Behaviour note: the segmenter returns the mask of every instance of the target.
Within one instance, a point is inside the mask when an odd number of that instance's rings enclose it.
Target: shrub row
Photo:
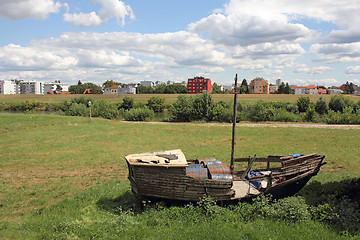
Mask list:
[[[325,122],[329,124],[360,124],[360,101],[355,103],[342,95],[335,95],[328,102],[321,97],[316,103],[312,103],[308,97],[300,97],[296,103],[276,102],[268,102],[260,100],[256,102],[245,105],[238,103],[237,110],[237,121],[243,121],[260,122],[269,121],[292,122]],[[35,100],[30,100],[18,103],[0,103],[0,110],[10,111],[31,112],[38,111],[53,112],[70,116],[89,116],[89,110],[88,101],[92,102],[92,116],[110,119],[124,119],[130,121],[149,121],[154,118],[154,112],[163,112],[166,106],[164,97],[154,96],[148,100],[147,104],[139,103],[134,103],[133,99],[129,97],[125,97],[120,103],[111,103],[103,100],[95,101],[91,98],[80,97],[59,103],[42,103]],[[205,93],[196,95],[179,95],[178,98],[169,108],[170,113],[174,116],[175,121],[182,122],[201,121],[232,122],[233,117],[233,106],[223,101],[214,102],[211,95]]]
[[[254,103],[243,105],[238,103],[237,110],[237,121],[244,121],[259,122],[270,121],[293,122],[298,122],[302,121],[309,122],[326,122],[330,124],[360,124],[360,101],[356,103],[351,102],[350,99],[341,95],[337,95],[332,97],[328,104],[322,97],[315,103],[312,103],[308,97],[300,97],[295,104],[291,103],[277,102],[267,102],[260,100]],[[233,117],[232,108],[231,104],[227,104],[221,101],[216,103],[212,100],[211,95],[206,94],[191,96],[180,95],[175,103],[170,107],[170,111],[174,116],[176,121],[182,122],[197,121],[206,121],[231,122]]]

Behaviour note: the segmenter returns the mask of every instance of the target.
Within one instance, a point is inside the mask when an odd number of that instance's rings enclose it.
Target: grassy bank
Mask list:
[[[247,221],[242,221],[236,209],[225,208],[209,216],[199,207],[175,207],[169,208],[162,206],[147,208],[145,203],[141,202],[143,209],[138,211],[128,210],[138,208],[137,201],[130,193],[124,156],[132,153],[181,148],[188,158],[214,157],[225,162],[230,162],[231,126],[184,124],[154,124],[126,123],[95,118],[90,125],[87,118],[44,115],[0,115],[0,175],[2,180],[0,186],[0,238],[42,238],[49,239],[97,238],[150,239],[169,238],[173,239],[210,238],[249,239],[266,237],[276,239],[294,238],[299,239],[309,238],[324,239],[347,238],[344,233],[340,234],[332,225],[312,220],[293,223],[279,219],[263,219],[255,217]],[[360,130],[300,128],[237,127],[237,156],[247,156],[255,154],[259,157],[272,154],[309,153],[317,152],[326,155],[325,159],[328,163],[304,190],[303,195],[307,202],[311,202],[310,194],[323,189],[329,189],[345,180],[357,179],[360,173],[359,149],[360,141]]]

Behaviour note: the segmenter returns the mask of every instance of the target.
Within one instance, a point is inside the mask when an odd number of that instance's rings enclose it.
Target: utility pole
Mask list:
[[[233,118],[232,135],[232,144],[231,157],[230,166],[231,174],[233,174],[234,170],[234,156],[236,141],[236,127],[237,109],[237,73],[235,76],[234,95],[234,99],[233,114]]]

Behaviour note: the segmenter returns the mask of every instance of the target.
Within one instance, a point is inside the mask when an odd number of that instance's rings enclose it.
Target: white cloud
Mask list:
[[[142,65],[142,62],[132,57],[127,55],[117,54],[116,52],[107,50],[99,50],[95,51],[91,50],[78,50],[77,55],[79,59],[79,66],[89,68],[87,67],[108,68],[116,68],[120,66],[123,67],[138,67]]]
[[[279,16],[275,18],[269,19],[262,16],[247,14],[241,11],[235,12],[228,15],[218,14],[214,14],[195,23],[189,24],[189,30],[193,32],[204,33],[209,33],[209,38],[218,44],[230,45],[233,46],[237,45],[244,46],[252,45],[260,43],[274,43],[284,41],[295,41],[307,38],[311,36],[312,32],[311,30],[300,24],[289,23],[286,18]]]
[[[310,67],[305,64],[298,64],[298,65],[294,67],[294,72],[297,73],[305,73],[314,75],[323,74],[325,72],[332,71],[333,69],[332,67],[326,66]]]
[[[291,80],[291,84],[289,81],[290,86],[292,84],[305,86],[309,85],[326,86],[338,86],[342,84],[342,82],[337,80],[338,79],[332,78],[327,78],[323,79],[297,79]]]
[[[94,12],[90,12],[92,13],[85,13],[73,14],[65,13],[64,16],[64,21],[71,22],[75,23],[73,24],[75,25],[84,27],[97,26],[103,23],[103,20]]]
[[[310,52],[316,53],[318,55],[318,59],[315,60],[317,61],[321,61],[327,63],[343,63],[360,62],[360,42],[356,42],[358,43],[349,43],[339,44],[335,43],[331,44],[313,44],[310,49]]]
[[[32,1],[26,0],[0,0],[0,17],[9,18],[7,19],[16,20],[29,18],[40,19],[46,19],[50,13],[57,13],[62,5],[61,3],[57,2],[56,3],[52,0],[30,0]]]
[[[360,65],[356,65],[358,66],[350,66],[345,69],[345,73],[348,74],[360,74]]]
[[[51,51],[42,50],[41,48],[31,47],[23,47],[18,45],[10,44],[0,48],[0,71],[9,71],[13,70],[26,71],[31,70],[31,71],[51,69],[66,69],[73,66],[77,64],[77,60],[70,54],[67,56],[62,56]]]
[[[79,26],[85,27],[96,26],[103,24],[111,18],[116,18],[118,24],[122,26],[125,25],[125,19],[128,15],[131,19],[135,19],[135,15],[134,15],[130,5],[126,5],[123,1],[115,0],[93,0],[94,3],[98,3],[102,6],[98,13],[94,12],[88,13],[72,13],[74,14],[66,13],[64,15],[64,20],[69,22],[73,22],[74,25]]]

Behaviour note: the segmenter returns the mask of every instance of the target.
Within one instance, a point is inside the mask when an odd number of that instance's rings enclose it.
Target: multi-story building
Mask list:
[[[317,89],[317,87],[313,85],[309,85],[311,86],[296,86],[295,88],[295,92],[293,93],[298,94],[318,94]]]
[[[43,93],[45,94],[49,92],[50,91],[56,92],[58,90],[58,86],[60,86],[61,90],[58,92],[62,91],[67,92],[69,88],[68,84],[62,83],[59,82],[61,81],[55,82],[57,81],[49,83],[44,83],[44,89]]]
[[[150,81],[140,81],[140,85],[147,87],[154,87],[155,86],[154,82]]]
[[[226,91],[232,92],[231,91],[235,88],[233,86],[227,85],[221,85],[220,88],[221,86],[221,91],[227,92]]]
[[[188,94],[196,94],[206,92],[209,94],[211,93],[211,80],[203,77],[194,77],[196,78],[188,79],[187,90],[188,90]]]
[[[20,94],[44,94],[44,83],[39,81],[22,81],[19,83],[20,87]]]
[[[17,89],[18,87],[15,81],[13,80],[0,80],[0,94],[17,94]]]
[[[118,94],[136,94],[136,87],[131,86],[127,85],[123,87],[119,87],[118,90]]]
[[[256,78],[252,80],[249,85],[249,93],[252,94],[269,94],[269,85],[267,81],[265,79],[261,78]]]

